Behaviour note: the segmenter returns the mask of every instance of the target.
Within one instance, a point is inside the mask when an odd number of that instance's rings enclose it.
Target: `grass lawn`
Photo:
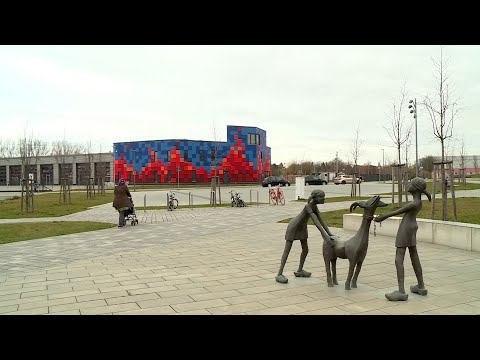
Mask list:
[[[91,207],[113,202],[113,191],[106,191],[106,195],[102,196],[97,195],[94,199],[88,199],[86,193],[87,192],[74,192],[72,191],[70,196],[71,200],[71,204],[60,204],[60,193],[45,193],[34,196],[34,213],[21,213],[21,200],[19,196],[12,199],[4,200],[0,201],[0,219],[27,218],[52,217],[56,217],[70,214],[86,210]]]
[[[96,222],[68,222],[55,221],[51,222],[36,222],[22,223],[0,224],[0,244],[5,244],[20,241],[71,234],[97,230],[115,227],[117,225],[113,224]]]
[[[457,216],[457,221],[465,223],[480,224],[480,217],[477,212],[480,205],[480,198],[476,197],[468,197],[464,198],[456,198]],[[343,228],[343,214],[349,213],[348,209],[337,210],[337,211],[322,212],[320,206],[320,213],[327,226]],[[431,202],[424,200],[422,202],[422,209],[417,216],[417,218],[431,219]],[[442,208],[441,199],[436,198],[435,205],[435,220],[442,220]],[[398,204],[391,204],[386,207],[377,208],[376,215],[393,211],[393,210],[398,209]],[[448,199],[447,203],[448,217],[447,221],[454,221],[452,199]],[[363,213],[361,208],[357,207],[353,212],[361,214]],[[281,223],[287,223],[293,218],[287,218],[279,222]],[[312,219],[309,219],[308,224],[313,225]]]
[[[113,190],[107,190],[105,196],[97,195],[95,199],[87,199],[85,191],[71,191],[71,204],[59,204],[60,193],[46,193],[35,195],[34,200],[35,213],[20,213],[21,205],[19,197],[0,201],[0,219],[48,217],[56,217],[70,214],[86,210],[91,207],[113,202]],[[92,222],[63,222],[55,221],[51,222],[17,223],[13,224],[0,224],[0,244],[19,241],[104,229],[116,226],[115,224]],[[456,198],[458,222],[480,224],[480,217],[477,212],[480,205],[480,198],[473,197],[469,198]],[[323,218],[329,227],[343,227],[343,214],[348,213],[348,209],[328,212],[321,212]],[[370,197],[352,197],[348,196],[338,197],[330,197],[326,196],[325,203],[370,199]],[[431,203],[424,199],[422,211],[418,214],[418,218],[431,218]],[[480,184],[467,183],[465,187],[461,185],[456,185],[454,190],[468,190],[480,188]],[[441,199],[437,197],[436,202],[435,219],[441,220]],[[398,207],[398,203],[384,208],[378,208],[376,213],[386,213]],[[448,198],[448,221],[454,221],[453,216],[452,201]],[[166,206],[147,206],[146,210],[166,209]],[[211,207],[211,204],[198,204],[191,207],[198,208]],[[226,202],[220,207],[231,207],[230,202]],[[248,206],[254,206],[258,203],[254,202],[245,204]],[[280,222],[289,223],[291,217]],[[431,183],[427,183],[428,189],[431,193]],[[306,198],[293,201],[306,202]],[[355,213],[361,213],[361,209],[357,208]],[[391,194],[380,194],[388,198]],[[144,207],[137,207],[137,211],[141,211]],[[185,205],[179,208],[189,208]],[[313,225],[310,219],[308,224]],[[262,205],[267,203],[259,203]]]

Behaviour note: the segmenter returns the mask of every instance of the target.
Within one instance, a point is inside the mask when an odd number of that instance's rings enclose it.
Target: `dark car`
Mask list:
[[[305,185],[325,185],[327,184],[327,180],[323,179],[318,176],[314,175],[309,175],[305,177]]]
[[[267,176],[262,182],[262,186],[265,187],[270,187],[279,185],[280,186],[290,186],[290,182],[289,181],[284,179],[280,176]]]

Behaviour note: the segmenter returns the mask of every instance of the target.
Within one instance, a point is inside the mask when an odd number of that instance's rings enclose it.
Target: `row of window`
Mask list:
[[[32,173],[35,181],[38,181],[42,184],[49,185],[53,184],[54,164],[42,164],[40,167],[40,174],[37,174],[37,165],[31,165],[27,167],[26,173]],[[6,166],[0,166],[0,184],[18,185],[22,177],[21,165],[9,165],[9,179],[7,179]],[[104,183],[110,181],[110,162],[99,162],[94,164],[94,175],[96,183],[98,178],[103,178]],[[87,180],[91,175],[91,171],[90,164],[86,163],[77,163],[76,171],[77,175],[76,183],[79,185],[86,184]],[[64,178],[73,178],[73,167],[71,163],[65,163],[63,164],[58,164],[59,175],[59,179]]]

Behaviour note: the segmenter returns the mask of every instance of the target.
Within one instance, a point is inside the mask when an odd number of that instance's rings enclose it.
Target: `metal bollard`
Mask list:
[[[144,213],[146,213],[146,194],[144,194]]]
[[[213,201],[213,206],[215,209],[216,205],[216,191],[213,191],[212,189],[211,194],[211,198],[210,196],[212,203]]]

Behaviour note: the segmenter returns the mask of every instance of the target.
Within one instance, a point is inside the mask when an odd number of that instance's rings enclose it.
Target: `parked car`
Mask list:
[[[353,175],[340,175],[334,178],[334,184],[338,185],[339,184],[351,184],[353,180]],[[362,182],[362,177],[360,176],[358,176],[356,180],[357,185],[358,184]]]
[[[262,186],[265,187],[270,187],[279,185],[280,186],[290,186],[290,182],[289,181],[284,179],[280,176],[267,176],[262,182]]]
[[[316,175],[309,175],[305,177],[305,185],[325,185],[329,182],[327,180],[323,179]]]

